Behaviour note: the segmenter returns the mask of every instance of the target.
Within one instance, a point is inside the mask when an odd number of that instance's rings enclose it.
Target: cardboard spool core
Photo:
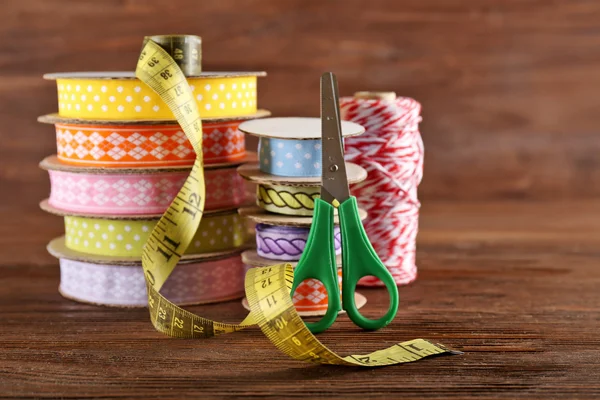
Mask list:
[[[83,119],[67,117],[63,117],[56,113],[52,113],[37,117],[38,122],[49,124],[67,124],[90,125],[120,126],[127,125],[177,125],[179,124],[177,120],[142,119],[138,120],[119,120],[117,121],[105,120]],[[270,110],[258,109],[255,113],[241,116],[223,117],[214,117],[202,118],[202,122],[207,123],[216,123],[223,122],[244,121],[267,117],[271,115]]]
[[[49,204],[49,199],[44,199],[38,204],[42,210],[51,214],[63,217],[67,216],[74,217],[78,217],[108,220],[118,220],[122,221],[133,220],[154,220],[158,221],[164,213],[154,214],[124,215],[110,215],[104,214],[100,215],[96,214],[67,211],[57,208]],[[205,211],[202,215],[211,215],[209,216],[220,215],[233,214],[237,211],[238,207],[228,207],[214,210]]]
[[[144,308],[147,306],[130,305],[126,305],[108,304],[97,302],[91,301],[67,294],[59,287],[58,291],[60,295],[67,299],[75,302],[97,306],[113,308],[124,309],[137,309]],[[181,307],[186,306],[195,306],[213,304],[226,302],[231,301],[238,299],[244,295],[244,292],[234,295],[228,296],[214,300],[201,301],[195,302],[187,302],[177,303],[177,305]]]
[[[86,167],[67,164],[60,162],[56,155],[51,155],[42,160],[39,164],[40,168],[47,171],[58,171],[74,173],[97,174],[125,174],[140,175],[158,173],[163,173],[183,171],[191,171],[193,165],[185,166],[157,166],[141,168],[117,168],[97,166],[98,167]],[[219,169],[236,168],[240,165],[247,163],[252,163],[257,161],[257,156],[256,152],[247,151],[244,158],[236,161],[204,165],[205,170]]]
[[[354,98],[358,99],[373,100],[377,100],[392,101],[396,100],[397,96],[395,92],[390,92],[368,91],[359,91],[354,94]]]
[[[256,249],[251,249],[247,250],[244,250],[241,255],[242,262],[247,265],[254,267],[263,267],[276,264],[285,263],[290,263],[294,268],[297,264],[297,261],[292,261],[274,260],[262,257],[257,253]],[[341,255],[336,255],[336,262],[339,268],[341,268],[342,262]]]
[[[241,216],[249,219],[256,223],[262,223],[270,225],[300,227],[310,227],[312,223],[312,216],[296,216],[271,213],[257,206],[252,206],[248,207],[242,207],[238,209],[238,212]],[[364,209],[359,208],[358,211],[361,221],[364,221],[368,215]],[[338,215],[334,215],[334,224],[339,225],[339,219]]]
[[[83,253],[71,249],[66,246],[65,240],[65,236],[61,236],[54,239],[48,243],[47,248],[48,252],[55,258],[63,258],[71,260],[98,264],[121,265],[139,265],[141,269],[142,262],[140,257],[129,257],[107,256]],[[183,264],[196,263],[202,261],[216,260],[231,257],[239,254],[246,249],[248,249],[247,245],[240,247],[240,248],[200,254],[184,254],[181,258],[178,264]]]
[[[245,133],[263,138],[272,138],[294,140],[320,140],[322,136],[321,118],[299,117],[279,117],[275,118],[256,119],[251,121],[247,121],[239,125],[238,129]],[[365,132],[365,128],[360,125],[349,121],[341,121],[342,136],[347,137],[359,135]]]
[[[238,173],[245,179],[254,183],[269,185],[295,186],[299,187],[308,186],[321,186],[321,176],[311,177],[291,177],[274,175],[261,171],[259,165],[255,163],[249,163],[243,165],[238,168]],[[367,177],[367,171],[359,165],[350,162],[346,162],[346,168],[348,183],[351,184],[364,181]]]
[[[43,75],[43,79],[50,80],[64,79],[95,80],[131,80],[138,79],[135,74],[135,71],[84,71],[80,72],[69,72],[47,73]],[[241,77],[255,76],[258,77],[264,77],[268,74],[264,71],[241,71],[237,72],[233,71],[224,71],[220,72],[210,71],[206,71],[196,75],[187,76],[187,78],[218,78]]]

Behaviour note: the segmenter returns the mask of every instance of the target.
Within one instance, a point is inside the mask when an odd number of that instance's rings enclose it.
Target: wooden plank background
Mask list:
[[[597,398],[600,392],[598,327],[598,260],[600,172],[599,108],[600,68],[600,2],[596,0],[221,0],[1,0],[0,9],[0,215],[0,388],[4,397],[152,397],[178,394],[248,396],[299,397],[327,395],[366,397],[378,391],[382,396],[510,398]],[[359,90],[391,90],[417,99],[424,105],[422,131],[426,149],[425,179],[419,191],[423,204],[418,249],[419,281],[401,289],[401,313],[385,331],[358,335],[345,319],[322,339],[344,354],[354,349],[357,339],[364,351],[414,337],[428,337],[467,352],[464,356],[434,359],[398,367],[368,371],[309,368],[276,352],[255,329],[199,346],[187,341],[170,341],[152,330],[144,310],[115,310],[63,300],[56,290],[59,280],[57,261],[46,253],[44,244],[63,232],[62,219],[39,211],[38,202],[49,194],[48,176],[36,163],[56,150],[53,128],[36,122],[36,116],[57,110],[56,88],[40,78],[44,72],[94,70],[133,70],[144,34],[189,33],[204,37],[204,70],[266,70],[270,75],[259,82],[259,105],[278,115],[318,116],[319,76],[324,70],[336,71],[344,96]],[[235,322],[245,314],[237,301],[209,307],[213,315]],[[379,291],[369,290],[368,311],[384,303]],[[269,356],[275,363],[256,367]],[[422,382],[434,382],[434,388],[425,390]],[[131,337],[117,333],[119,329],[134,332]]]
[[[358,90],[395,90],[398,94],[415,98],[424,104],[422,131],[426,147],[425,178],[420,191],[421,199],[560,198],[600,195],[600,142],[597,138],[600,77],[600,3],[596,1],[504,0],[411,0],[330,1],[222,0],[217,1],[137,0],[4,0],[0,30],[0,185],[3,192],[12,194],[10,202],[31,209],[48,192],[48,176],[37,168],[37,161],[56,150],[51,126],[37,124],[36,116],[57,110],[56,91],[52,83],[40,79],[44,72],[88,70],[133,70],[143,35],[174,32],[200,34],[204,40],[204,65],[206,70],[266,70],[270,75],[259,83],[259,105],[278,115],[318,115],[318,76],[327,69],[338,73],[342,94],[349,95]]]

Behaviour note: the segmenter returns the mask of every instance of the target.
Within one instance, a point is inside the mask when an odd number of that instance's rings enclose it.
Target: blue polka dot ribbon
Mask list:
[[[273,175],[293,177],[321,177],[321,139],[309,140],[281,139],[261,137],[259,140],[259,151],[260,171]]]

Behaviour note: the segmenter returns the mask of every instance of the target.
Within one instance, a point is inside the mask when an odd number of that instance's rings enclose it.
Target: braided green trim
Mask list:
[[[257,188],[257,197],[258,201],[269,205],[273,205],[279,208],[288,207],[295,210],[305,209],[308,210],[314,210],[314,200],[320,196],[320,193],[306,193],[301,191],[297,191],[290,187],[283,186],[279,188],[273,187],[268,187],[260,184]]]

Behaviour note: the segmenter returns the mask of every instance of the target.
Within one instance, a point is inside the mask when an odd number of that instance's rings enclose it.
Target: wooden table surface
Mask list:
[[[4,222],[0,231],[2,278],[0,289],[0,397],[121,398],[259,397],[292,398],[327,396],[368,398],[377,395],[389,398],[584,398],[600,396],[600,208],[600,201],[562,203],[502,202],[458,203],[426,203],[423,208],[418,249],[419,278],[415,284],[400,289],[401,305],[397,319],[388,327],[378,332],[360,332],[344,317],[319,339],[341,353],[370,351],[413,338],[428,338],[466,352],[462,355],[430,358],[414,363],[375,369],[315,366],[294,361],[281,354],[255,329],[204,341],[168,339],[152,329],[145,309],[116,309],[79,304],[58,295],[59,272],[57,262],[44,253],[44,243],[61,230],[56,218],[36,213],[24,222],[8,209],[0,211]],[[206,317],[238,322],[246,315],[238,300],[222,304],[193,308]],[[377,311],[386,299],[379,290],[361,290],[368,298],[367,311]],[[28,223],[32,233],[19,239],[10,234],[11,227]],[[16,253],[28,262],[17,262]]]

